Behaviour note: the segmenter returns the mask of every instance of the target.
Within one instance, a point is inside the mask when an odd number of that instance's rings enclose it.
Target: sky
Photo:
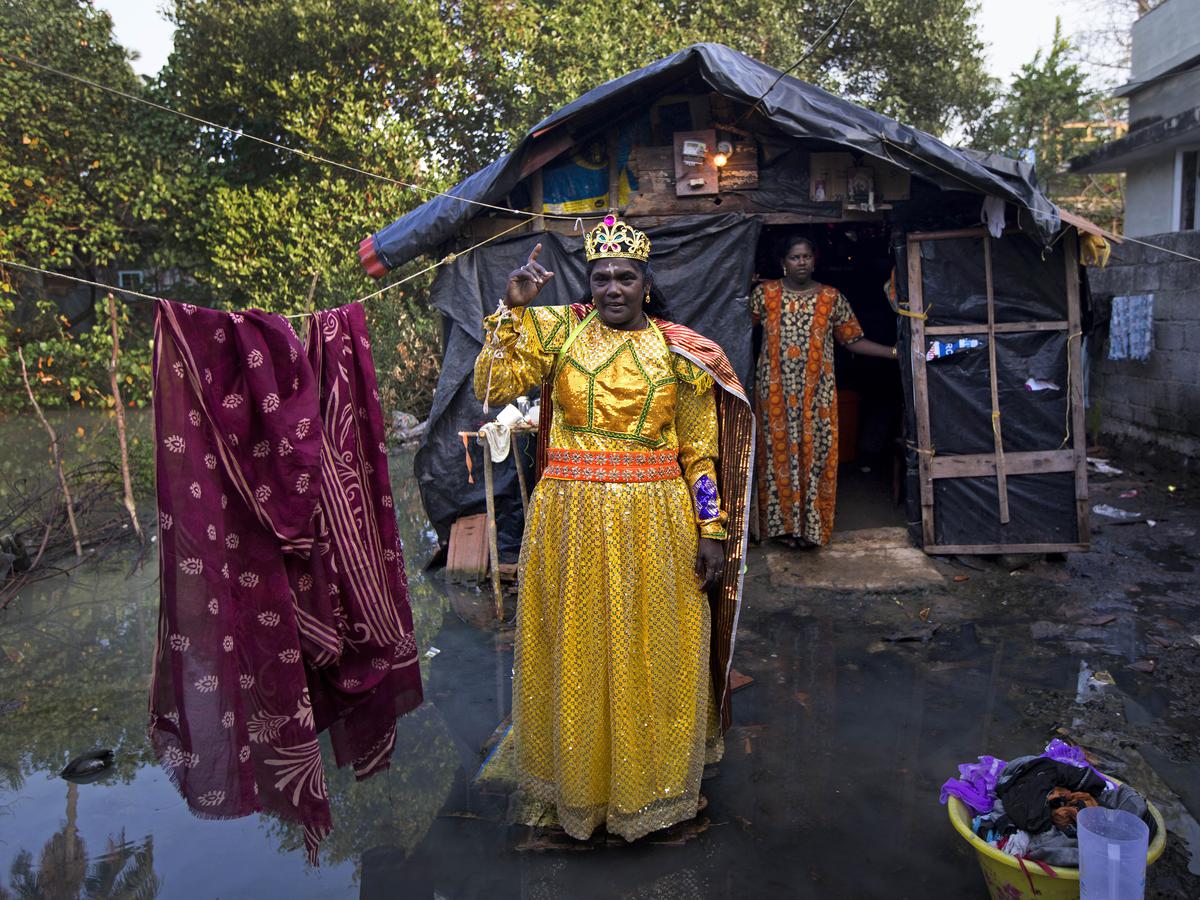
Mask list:
[[[991,74],[1007,84],[1021,64],[1030,61],[1037,49],[1047,47],[1053,35],[1056,14],[1063,17],[1066,33],[1071,34],[1084,24],[1085,14],[1078,0],[981,0],[979,18],[981,37],[987,45],[987,63]],[[113,18],[117,39],[126,46],[137,51],[141,57],[132,64],[137,72],[153,76],[165,62],[171,48],[172,30],[159,11],[163,0],[97,0],[97,5],[109,11]]]

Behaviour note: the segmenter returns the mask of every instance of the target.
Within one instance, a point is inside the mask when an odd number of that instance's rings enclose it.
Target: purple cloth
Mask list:
[[[264,811],[302,824],[310,861],[333,825],[318,733],[328,729],[338,765],[351,765],[360,779],[388,766],[394,743],[396,717],[421,703],[420,674],[387,466],[383,420],[361,306],[318,313],[311,318],[307,354],[284,317],[257,311],[232,313],[161,301],[156,322],[154,367],[161,590],[161,610],[150,703],[150,734],[156,753],[193,812],[203,817],[231,818]]]
[[[717,488],[712,478],[707,475],[702,475],[696,482],[694,486],[694,492],[697,511],[697,519],[702,522],[708,521],[718,518],[720,513]]]
[[[1001,773],[1006,765],[1006,761],[990,756],[980,756],[978,763],[959,765],[960,778],[946,780],[941,789],[940,802],[945,804],[950,795],[956,796],[978,813],[986,813],[992,810],[995,800],[995,788]]]
[[[1097,770],[1088,762],[1082,749],[1077,746],[1070,745],[1058,739],[1054,739],[1047,746],[1042,756],[1060,762],[1081,768],[1086,768],[1104,780],[1109,788],[1115,788],[1117,784]]]

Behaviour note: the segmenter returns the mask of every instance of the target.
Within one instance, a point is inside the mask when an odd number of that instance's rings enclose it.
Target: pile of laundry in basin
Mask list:
[[[1079,867],[1079,853],[1075,823],[1078,811],[1093,805],[1132,812],[1148,824],[1152,841],[1158,828],[1143,797],[1135,790],[1103,775],[1088,763],[1082,750],[1055,738],[1040,756],[1025,756],[1006,762],[991,756],[979,756],[979,762],[959,765],[960,777],[947,780],[941,790],[941,803],[946,803],[949,796],[958,796],[975,814],[971,828],[978,837],[1010,855],[1063,867]]]

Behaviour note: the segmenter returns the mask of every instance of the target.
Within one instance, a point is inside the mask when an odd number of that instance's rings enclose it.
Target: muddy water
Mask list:
[[[297,831],[265,818],[205,822],[192,816],[150,754],[144,733],[146,696],[157,613],[156,562],[131,572],[129,554],[120,553],[30,588],[0,620],[0,886],[15,894],[35,876],[54,888],[41,896],[78,897],[84,877],[120,873],[169,897],[320,897],[503,898],[984,897],[974,857],[950,828],[936,793],[957,764],[985,751],[1008,757],[1036,751],[1049,736],[1038,698],[1073,694],[1079,662],[1069,654],[1045,651],[1007,627],[1022,593],[1006,609],[975,575],[978,596],[954,597],[939,591],[894,594],[819,591],[773,582],[764,551],[752,551],[737,663],[756,682],[738,694],[724,761],[704,787],[710,806],[699,824],[629,846],[594,843],[545,853],[523,848],[527,830],[505,824],[507,797],[474,786],[485,743],[510,711],[511,636],[471,624],[487,620],[488,595],[420,575],[434,541],[422,516],[408,457],[396,457],[393,472],[420,647],[441,652],[423,661],[427,704],[401,721],[392,771],[359,785],[341,771],[329,776],[336,832],[324,843],[320,869],[306,868]],[[73,787],[55,775],[75,755],[104,746],[116,750],[116,770],[98,782]],[[948,624],[928,643],[887,643],[879,638],[909,626],[926,603]],[[1030,590],[1027,603],[1045,606],[1044,594]]]

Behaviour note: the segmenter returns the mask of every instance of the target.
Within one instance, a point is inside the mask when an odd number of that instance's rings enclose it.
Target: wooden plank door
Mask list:
[[[909,302],[911,313],[913,390],[923,546],[929,554],[971,554],[1084,551],[1089,547],[1088,499],[1082,375],[1080,295],[1077,232],[1068,228],[1060,238],[1065,273],[1063,282],[1065,318],[1051,315],[1020,321],[997,321],[996,284],[993,253],[999,241],[1029,241],[1020,232],[993,239],[984,228],[909,234],[907,248]],[[999,384],[998,343],[1007,335],[1059,333],[1065,342],[1066,386],[1059,386],[1066,401],[1066,417],[1060,435],[1044,434],[1044,446],[1005,449],[1006,410]],[[953,423],[938,420],[949,413],[930,406],[930,368],[926,355],[931,341],[955,339],[973,335],[985,340],[990,409],[971,409],[972,415],[989,415],[993,436],[991,452],[947,452],[937,447],[935,424],[953,428]],[[1022,476],[1060,474],[1074,485],[1069,509],[1059,510],[1074,526],[1069,538],[1031,541],[1018,536],[1004,540],[1014,513],[1010,486]],[[923,270],[923,254],[934,255],[938,241],[980,241],[983,275],[986,315],[976,320],[953,314],[949,323],[938,323],[937,302],[954,306],[956,289],[966,293],[971,286],[940,284],[936,289],[944,296],[933,298]],[[994,479],[996,502],[989,507],[939,503],[947,479]],[[987,540],[946,539],[944,533],[969,534],[971,522],[986,522]],[[1028,278],[1039,278],[1039,271],[1031,264]],[[956,522],[939,521],[940,516],[958,517]],[[947,369],[940,377],[953,377]]]

